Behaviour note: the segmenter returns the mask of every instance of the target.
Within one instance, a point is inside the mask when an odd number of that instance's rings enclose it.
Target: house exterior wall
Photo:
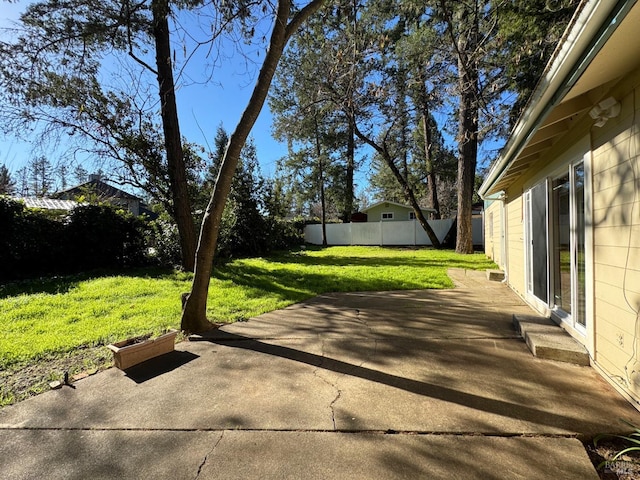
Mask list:
[[[506,235],[507,249],[508,281],[513,290],[524,297],[525,291],[525,268],[524,235],[523,200],[522,195],[512,196],[508,195],[505,203],[505,210],[507,237]]]
[[[610,92],[621,104],[621,111],[618,117],[611,119],[601,128],[594,126],[593,121],[588,115],[531,167],[529,171],[505,192],[507,272],[508,284],[526,301],[526,276],[524,192],[540,182],[552,178],[574,161],[584,160],[587,173],[585,189],[586,194],[587,276],[586,288],[588,329],[586,336],[579,337],[568,329],[591,353],[595,365],[611,383],[640,403],[640,98],[640,70],[630,75]],[[489,212],[493,212],[494,235],[488,236],[492,243],[487,242],[486,252],[494,256],[501,250],[494,245],[498,202],[494,202],[486,211],[485,223]]]
[[[596,361],[608,376],[640,398],[640,364],[638,352],[640,341],[638,337],[640,302],[640,136],[638,97],[640,93],[640,73],[636,72],[619,90],[615,97],[621,99],[622,108],[619,117],[608,122],[602,129],[594,130],[592,158],[594,278],[594,297]]]
[[[484,217],[484,240],[485,254],[495,262],[499,266],[504,266],[504,260],[502,257],[502,200],[494,200],[485,208]]]

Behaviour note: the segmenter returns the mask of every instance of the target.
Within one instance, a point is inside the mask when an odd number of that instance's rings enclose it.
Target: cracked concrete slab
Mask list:
[[[36,479],[58,480],[113,479],[197,479],[199,468],[222,436],[222,432],[209,432],[94,430],[0,430],[0,470],[2,478],[11,480]]]
[[[15,473],[14,478],[53,478],[50,471],[74,473],[63,478],[100,478],[122,456],[117,478],[479,478],[592,478],[595,473],[578,441],[570,437],[624,431],[621,418],[640,425],[640,415],[590,368],[541,360],[532,357],[511,326],[512,313],[526,313],[527,307],[504,285],[486,280],[482,272],[451,271],[457,289],[441,291],[373,292],[323,295],[291,307],[219,329],[200,341],[179,343],[176,351],[124,372],[112,369],[75,382],[75,389],[64,387],[0,410],[0,471]],[[386,432],[413,432],[417,435],[371,435]]]
[[[252,478],[270,479],[283,478],[317,480],[336,478],[388,480],[395,479],[481,479],[485,480],[562,478],[567,479],[597,480],[598,476],[590,465],[586,453],[579,440],[563,438],[510,438],[467,436],[349,434],[318,432],[264,432],[249,434],[245,432],[226,432],[225,437],[202,470],[201,479],[242,480]]]
[[[344,393],[335,407],[337,429],[410,430],[448,432],[567,434],[595,435],[610,428],[617,415],[636,414],[620,396],[611,396],[610,386],[591,368],[533,360],[524,343],[505,339],[415,340],[396,343],[353,341],[347,344],[328,341],[324,351],[334,364],[327,362],[326,369],[342,373],[333,380]]]
[[[30,428],[68,428],[217,429],[250,428],[283,429],[293,428],[310,429],[333,429],[330,405],[335,395],[334,388],[312,373],[322,359],[320,347],[305,340],[289,341],[282,345],[261,344],[262,352],[212,344],[207,342],[183,343],[176,346],[175,358],[184,352],[189,354],[190,361],[175,369],[153,376],[154,372],[163,372],[162,363],[170,361],[170,356],[160,357],[145,369],[125,371],[112,369],[77,382],[74,389],[66,388],[48,392],[16,405],[0,410],[0,427],[14,426]],[[293,362],[281,352],[299,352],[309,350],[310,363]],[[243,346],[256,347],[248,341]]]

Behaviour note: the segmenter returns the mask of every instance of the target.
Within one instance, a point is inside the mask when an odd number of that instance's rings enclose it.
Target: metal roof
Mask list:
[[[15,199],[25,204],[26,208],[37,208],[51,210],[73,210],[78,204],[78,202],[71,200],[61,200],[49,198],[25,197],[17,197]]]

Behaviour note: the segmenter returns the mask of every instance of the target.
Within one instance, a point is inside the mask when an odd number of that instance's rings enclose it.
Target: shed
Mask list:
[[[381,201],[362,210],[367,216],[367,222],[394,221],[400,221],[415,220],[415,213],[412,207],[410,206],[391,201]],[[436,211],[430,208],[421,208],[421,209],[426,218],[432,213]]]

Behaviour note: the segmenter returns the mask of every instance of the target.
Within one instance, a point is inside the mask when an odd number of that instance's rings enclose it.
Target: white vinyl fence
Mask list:
[[[326,224],[327,245],[423,245],[427,246],[432,244],[426,233],[417,220],[409,221],[392,221],[334,224]],[[322,228],[320,224],[306,225],[304,232],[305,241],[311,244],[322,245]],[[453,224],[453,219],[446,219],[442,220],[428,220],[439,241],[443,240]],[[483,245],[482,218],[474,218],[472,222],[473,226],[473,245]]]

